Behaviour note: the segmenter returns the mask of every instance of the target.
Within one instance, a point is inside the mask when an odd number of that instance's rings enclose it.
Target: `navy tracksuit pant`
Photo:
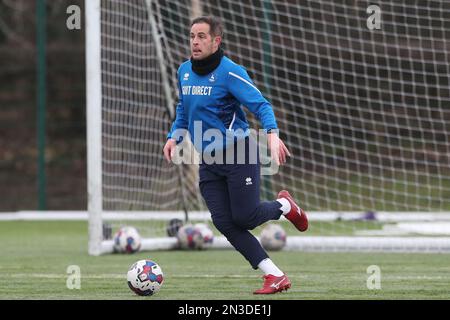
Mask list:
[[[260,163],[253,164],[249,163],[248,150],[249,138],[246,138],[246,159],[245,164],[215,164],[199,164],[199,185],[201,193],[211,214],[212,220],[215,226],[242,255],[247,259],[254,269],[257,269],[258,264],[268,256],[256,238],[248,231],[270,220],[278,220],[281,215],[281,205],[278,201],[260,202]]]

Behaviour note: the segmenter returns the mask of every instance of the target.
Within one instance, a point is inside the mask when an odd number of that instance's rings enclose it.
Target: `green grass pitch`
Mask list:
[[[181,251],[144,252],[132,255],[111,254],[97,257],[87,255],[87,222],[0,222],[0,241],[1,245],[0,266],[0,299],[170,299],[174,300],[205,299],[222,299],[226,300],[247,299],[286,299],[290,300],[323,299],[449,299],[448,288],[450,281],[450,255],[440,254],[316,253],[294,252],[271,252],[270,256],[289,276],[293,284],[290,291],[268,296],[255,296],[251,293],[262,284],[261,271],[251,269],[245,260],[237,252],[230,250]],[[129,290],[126,283],[126,274],[130,265],[136,261],[145,258],[153,259],[163,268],[165,279],[162,290],[152,297],[138,297]],[[367,289],[367,268],[371,265],[378,265],[381,271],[381,290],[371,290]],[[81,288],[69,290],[66,285],[68,277],[67,268],[71,265],[79,265],[81,273]]]

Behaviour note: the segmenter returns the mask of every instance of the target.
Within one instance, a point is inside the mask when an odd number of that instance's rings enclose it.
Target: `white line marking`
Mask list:
[[[229,74],[237,78],[246,83],[255,89],[260,93],[261,93],[258,88],[248,81],[247,80],[232,72],[229,72]]]

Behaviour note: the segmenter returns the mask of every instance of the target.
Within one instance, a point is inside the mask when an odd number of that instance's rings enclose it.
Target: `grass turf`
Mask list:
[[[449,299],[448,288],[450,281],[450,255],[440,254],[417,254],[337,253],[272,252],[269,256],[286,272],[293,284],[291,290],[276,295],[264,296],[253,296],[252,291],[261,286],[260,272],[252,270],[240,254],[232,250],[144,252],[132,255],[106,255],[94,258],[87,254],[87,222],[0,222],[0,242],[2,247],[0,258],[0,299],[174,299],[178,300],[200,299],[221,299],[225,300],[246,299],[384,299]],[[164,269],[165,281],[160,292],[151,297],[137,297],[128,289],[126,282],[126,273],[131,263],[144,258],[155,260]],[[68,278],[67,269],[69,265],[78,265],[81,271],[81,289],[68,290],[66,283]],[[372,264],[381,268],[381,290],[369,290],[366,285],[369,275],[366,270]]]

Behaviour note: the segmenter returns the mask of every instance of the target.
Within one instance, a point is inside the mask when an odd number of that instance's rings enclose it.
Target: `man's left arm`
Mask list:
[[[241,68],[236,68],[228,72],[228,88],[230,92],[239,102],[250,110],[260,121],[263,128],[268,131],[278,128],[272,106],[264,97],[260,91],[255,85],[245,70]]]
[[[260,121],[263,128],[268,133],[268,143],[272,156],[278,165],[286,163],[286,157],[291,155],[289,151],[283,142],[278,136],[278,132],[270,132],[275,129],[278,129],[274,113],[271,104],[264,98],[262,94],[252,81],[245,70],[237,67],[235,70],[228,72],[228,86],[229,90],[240,103],[248,108],[251,112],[255,114]]]

